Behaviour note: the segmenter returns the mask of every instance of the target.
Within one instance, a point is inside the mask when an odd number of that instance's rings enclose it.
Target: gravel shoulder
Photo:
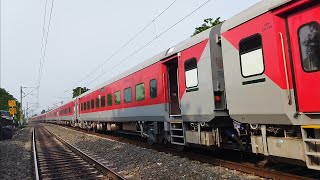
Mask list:
[[[91,155],[108,166],[113,168],[127,179],[150,179],[154,180],[167,179],[203,179],[207,180],[222,179],[242,180],[249,179],[262,179],[259,177],[246,174],[225,168],[190,160],[186,158],[175,156],[154,150],[140,147],[130,144],[115,141],[73,130],[59,126],[47,124],[44,126],[49,130],[73,145]]]
[[[10,180],[13,179],[33,179],[33,167],[32,144],[32,128],[33,127],[29,126],[21,130],[16,131],[12,139],[5,140],[0,142],[0,179]]]

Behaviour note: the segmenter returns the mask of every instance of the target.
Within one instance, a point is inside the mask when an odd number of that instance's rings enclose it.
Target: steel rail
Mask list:
[[[74,146],[70,144],[54,133],[50,131],[45,127],[43,126],[44,129],[52,135],[63,144],[68,147],[68,148],[79,156],[87,162],[91,163],[89,164],[94,164],[94,167],[104,174],[107,178],[107,179],[118,180],[125,180],[125,178],[120,175],[119,174],[108,167],[104,165],[100,162],[92,158],[84,152]]]
[[[32,138],[32,143],[33,153],[34,165],[35,179],[38,180],[39,180],[39,177],[38,164],[36,149],[35,136],[35,130],[33,127]]]
[[[213,165],[217,166],[221,166],[230,169],[239,171],[244,173],[251,174],[265,178],[268,178],[276,180],[290,179],[291,180],[313,180],[313,178],[305,177],[300,176],[282,172],[280,171],[274,171],[267,169],[259,167],[253,166],[247,164],[239,163],[221,159],[219,158],[208,158],[208,156],[191,153],[186,153],[188,154],[187,156],[195,159],[196,160],[204,162],[208,162]]]
[[[109,135],[96,133],[84,130],[78,128],[70,127],[62,125],[57,125],[76,131],[78,131],[96,136],[104,138],[132,144],[142,147],[156,150],[161,152],[170,153],[177,156],[183,157],[202,162],[211,164],[215,166],[220,166],[234,170],[236,170],[244,173],[251,174],[265,178],[268,178],[278,180],[282,179],[299,180],[303,179],[304,180],[313,180],[313,178],[307,177],[291,174],[284,172],[263,168],[247,164],[235,162],[231,161],[200,154],[191,152],[179,152],[174,149],[166,147],[151,146],[144,142],[136,140],[128,139],[129,138],[120,137]]]

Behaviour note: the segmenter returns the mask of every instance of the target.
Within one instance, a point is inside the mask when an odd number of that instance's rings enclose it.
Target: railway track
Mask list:
[[[41,125],[37,125],[39,126],[35,126],[33,133],[33,147],[34,157],[35,171],[36,179],[90,179],[105,179],[120,180],[124,178],[119,175],[115,172],[87,155],[80,150],[53,134],[47,130]]]
[[[304,170],[301,166],[300,170],[299,168],[294,171],[288,171],[288,168],[276,169],[262,167],[258,167],[253,163],[245,162],[237,160],[234,161],[230,158],[226,159],[225,156],[221,155],[214,157],[211,151],[204,151],[200,150],[200,151],[195,150],[178,151],[170,146],[154,145],[153,146],[149,145],[144,141],[141,141],[141,138],[132,138],[132,136],[129,138],[125,136],[122,136],[98,133],[77,128],[66,126],[62,126],[70,129],[90,134],[98,136],[103,138],[110,139],[122,142],[137,145],[146,148],[148,148],[167,153],[170,153],[177,156],[183,157],[202,162],[211,164],[215,166],[220,166],[235,170],[249,174],[253,174],[264,178],[280,180],[284,179],[297,180],[302,180],[300,179],[307,180],[317,179],[320,177],[320,173],[312,170]]]

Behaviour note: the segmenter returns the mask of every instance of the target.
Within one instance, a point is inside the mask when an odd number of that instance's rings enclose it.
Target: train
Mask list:
[[[160,53],[89,91],[84,93],[55,109],[31,119],[103,131],[116,131],[137,134],[146,138],[149,143],[170,143],[181,148],[192,145],[209,148],[224,148],[240,150],[270,158],[302,165],[315,170],[320,170],[320,84],[320,47],[320,2],[316,0],[263,0],[231,18]]]

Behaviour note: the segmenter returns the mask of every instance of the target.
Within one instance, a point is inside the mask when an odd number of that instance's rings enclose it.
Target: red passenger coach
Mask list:
[[[76,98],[71,102],[64,105],[48,113],[54,114],[46,120],[60,121],[84,128],[92,128],[110,130],[132,131],[148,138],[150,142],[169,142],[179,145],[185,145],[189,143],[205,145],[209,146],[217,143],[211,138],[207,141],[203,141],[199,142],[201,130],[198,135],[198,139],[193,137],[196,128],[203,128],[202,136],[213,136],[217,129],[211,130],[209,123],[215,123],[216,128],[220,126],[229,127],[233,127],[233,121],[229,118],[226,107],[221,48],[219,40],[221,25],[218,26],[185,41],[153,57],[128,71],[85,93]]]
[[[308,168],[319,169],[319,163],[315,158],[320,155],[313,147],[319,142],[320,106],[320,86],[316,85],[320,82],[320,15],[320,6],[319,1],[306,0],[294,1],[263,1],[225,22],[222,27],[222,46],[228,107],[230,116],[239,122],[251,124],[251,129],[257,129],[254,136],[251,136],[251,146],[253,152],[271,156],[279,156],[306,161]]]
[[[310,0],[264,0],[259,3],[236,15],[225,22],[180,43],[143,62],[137,66],[113,78],[67,103],[39,117],[43,120],[62,123],[83,128],[134,133],[146,138],[151,143],[165,143],[169,142],[180,147],[185,146],[197,145],[215,148],[229,148],[271,156],[275,159],[306,165],[310,168],[320,170],[319,152],[320,132],[320,49],[320,1]]]
[[[288,17],[287,24],[289,31],[291,42],[292,55],[294,79],[295,86],[298,106],[297,107],[298,112],[313,113],[320,113],[320,86],[318,86],[316,82],[320,82],[320,50],[319,46],[320,34],[319,35],[320,27],[319,25],[320,21],[320,4],[317,4],[303,11],[300,11],[293,13]]]

